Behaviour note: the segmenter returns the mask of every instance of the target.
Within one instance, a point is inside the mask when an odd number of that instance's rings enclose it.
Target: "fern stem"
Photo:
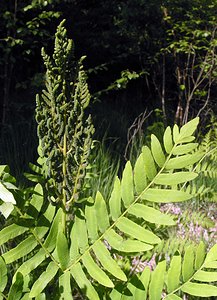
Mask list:
[[[66,131],[63,138],[63,163],[62,167],[63,177],[62,194],[62,198],[63,210],[62,221],[63,231],[65,234],[66,228],[66,173],[67,155],[67,142]]]

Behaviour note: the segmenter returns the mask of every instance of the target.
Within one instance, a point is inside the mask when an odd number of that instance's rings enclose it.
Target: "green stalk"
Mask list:
[[[65,234],[66,228],[66,167],[67,149],[67,141],[66,132],[64,133],[63,142],[63,161],[62,170],[63,176],[62,193],[62,198],[63,210],[62,221],[63,231]]]

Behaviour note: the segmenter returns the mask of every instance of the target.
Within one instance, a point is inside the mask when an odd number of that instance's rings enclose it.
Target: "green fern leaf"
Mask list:
[[[5,253],[2,256],[7,264],[9,264],[23,257],[31,252],[37,246],[37,242],[34,236],[29,236],[29,237],[22,241],[19,245]]]
[[[91,255],[87,252],[82,256],[82,261],[84,265],[91,277],[101,284],[101,285],[112,288],[114,287],[114,285],[113,283],[103,270],[99,267],[93,259]]]
[[[6,299],[11,300],[19,300],[21,298],[23,290],[23,286],[24,282],[22,274],[18,273],[16,276],[15,282],[11,285],[8,296],[8,298]]]
[[[172,190],[160,189],[148,188],[143,194],[142,192],[141,198],[145,200],[152,201],[150,202],[163,203],[176,202],[180,202],[188,200],[192,198],[192,195],[182,191]]]
[[[151,279],[149,287],[149,299],[152,300],[160,300],[164,284],[165,275],[166,269],[166,261],[161,261],[163,262],[160,262],[152,273],[151,275]]]
[[[205,247],[204,243],[201,241],[197,248],[195,256],[195,269],[198,270],[202,265],[204,261],[205,255],[206,257]]]
[[[149,222],[152,223],[163,225],[168,225],[168,226],[176,224],[172,217],[168,215],[162,213],[158,210],[148,206],[142,204],[136,203],[136,204],[130,207],[128,211],[129,213],[134,215],[139,218],[143,218],[144,220]]]
[[[168,291],[169,293],[176,289],[179,285],[180,284],[181,266],[181,256],[173,256],[172,261],[171,259],[170,267],[168,271],[167,284]]]
[[[149,267],[146,267],[143,271],[140,277],[139,278],[142,283],[144,287],[144,290],[138,289],[135,290],[134,296],[136,300],[146,300],[147,298],[148,292],[148,288],[150,280],[151,275],[151,271]]]
[[[5,263],[3,259],[2,258],[1,256],[0,259],[0,296],[2,291],[3,292],[6,287],[8,278],[7,273],[7,268]]]
[[[116,177],[114,184],[114,188],[113,188],[111,196],[109,201],[109,205],[112,219],[115,221],[121,214],[121,185],[120,181],[118,177]]]
[[[47,267],[46,269],[35,282],[32,287],[30,293],[30,298],[37,297],[46,287],[49,283],[55,276],[59,269],[59,268],[52,260]]]
[[[199,117],[197,117],[193,119],[187,123],[183,126],[181,127],[180,132],[180,139],[182,139],[190,136],[194,133],[197,128],[199,121]]]
[[[173,155],[183,155],[193,151],[194,150],[198,147],[198,143],[190,143],[188,144],[180,145],[174,148],[172,152]]]
[[[145,229],[139,225],[128,219],[124,217],[123,217],[116,223],[116,227],[121,231],[130,236],[139,240],[140,241],[151,244],[156,244],[160,242],[160,240],[155,234],[150,231]]]
[[[160,143],[156,136],[152,134],[151,137],[151,148],[152,154],[154,158],[155,161],[160,168],[163,167],[164,163],[165,163],[166,159],[164,154]]]
[[[196,273],[196,275],[192,278],[195,280],[205,282],[212,282],[217,281],[217,272],[210,272],[201,270]]]
[[[165,168],[169,170],[176,169],[180,169],[188,167],[190,165],[192,165],[198,161],[203,157],[204,153],[198,152],[197,152],[193,154],[188,154],[174,158],[170,159],[166,165],[166,167]]]
[[[179,128],[176,123],[173,127],[173,137],[174,143],[178,143],[179,141]]]
[[[164,134],[163,139],[164,145],[165,151],[166,149],[167,154],[170,154],[173,147],[172,132],[170,127],[168,126],[165,131]]]
[[[147,146],[144,146],[142,149],[143,158],[145,165],[145,173],[150,181],[153,180],[157,173],[156,167],[154,161],[152,154],[150,150]]]
[[[215,244],[210,250],[207,255],[205,261],[205,266],[209,263],[217,260],[217,244]]]
[[[75,222],[73,227],[75,226],[77,234],[78,234],[76,237],[78,245],[79,248],[81,253],[84,253],[88,248],[89,247],[88,238],[86,224],[83,213],[81,210],[78,210],[77,214],[75,217]],[[73,244],[73,239],[72,242]]]
[[[185,252],[185,253],[182,266],[182,274],[184,282],[188,281],[191,276],[193,275],[194,271],[194,261],[195,257],[194,254],[194,250],[193,246],[188,246]]]
[[[101,264],[104,268],[106,270],[110,273],[115,277],[123,281],[127,281],[126,275],[124,273],[120,268],[113,258],[111,257],[110,253],[105,246],[101,241],[99,241],[93,245],[93,250],[97,258]]]
[[[140,155],[137,160],[135,164],[134,171],[134,175],[135,189],[137,193],[138,194],[139,194],[145,189],[147,185],[147,181],[145,171],[145,167],[144,163],[143,154],[140,154]]]
[[[184,292],[188,294],[193,296],[206,297],[217,296],[217,287],[215,286],[210,285],[206,284],[202,284],[187,282],[189,283],[184,284],[184,286],[180,289]]]
[[[78,263],[74,265],[73,266],[70,270],[71,273],[76,282],[80,288],[89,299],[100,300],[100,299],[97,292],[96,291],[93,286],[87,278],[80,264],[81,263]]]
[[[71,288],[71,284],[70,279],[71,279],[71,275],[69,271],[65,272],[59,277],[59,285],[60,295],[59,300],[73,300]]]
[[[2,245],[7,242],[11,239],[12,239],[24,233],[24,232],[28,231],[28,228],[26,227],[20,226],[16,224],[11,224],[0,231],[0,245]]]
[[[127,162],[123,172],[123,177],[121,183],[121,194],[123,202],[125,206],[125,207],[129,207],[129,205],[133,202],[134,198],[134,193],[133,176],[132,167],[130,163],[131,162]]]
[[[118,251],[127,253],[142,252],[150,250],[154,247],[137,240],[133,240],[127,239],[128,240],[123,240],[123,238],[113,230],[111,228],[105,235],[105,237],[106,239],[113,249],[118,250]]]
[[[154,179],[154,183],[164,185],[169,185],[173,186],[178,184],[183,183],[187,181],[190,181],[194,179],[198,176],[198,174],[193,172],[181,172],[181,171],[179,172],[172,173],[166,174],[160,174],[155,178]]]
[[[109,218],[107,210],[105,201],[103,197],[100,192],[97,192],[95,200],[95,206],[96,216],[98,221],[98,225],[100,232],[104,233],[109,226]]]
[[[96,212],[94,204],[94,200],[93,198],[89,198],[88,201],[88,203],[85,208],[85,215],[87,227],[88,235],[88,236],[92,243],[93,242],[98,239],[98,229],[97,225]]]
[[[65,270],[67,267],[69,263],[69,256],[68,243],[65,235],[62,231],[62,230],[61,226],[59,229],[60,229],[58,233],[56,245],[57,252],[58,258],[58,262],[59,260],[62,269]],[[63,254],[64,252],[64,256]]]

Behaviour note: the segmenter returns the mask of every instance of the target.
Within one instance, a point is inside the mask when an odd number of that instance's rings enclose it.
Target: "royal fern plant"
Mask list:
[[[217,287],[206,283],[216,280],[216,271],[209,272],[217,267],[217,246],[213,247],[207,255],[203,243],[195,249],[189,248],[182,259],[178,253],[173,256],[168,267],[166,261],[159,262],[155,270],[151,274],[149,269],[145,269],[141,276],[130,278],[117,259],[118,255],[135,255],[150,251],[161,241],[159,233],[159,227],[176,225],[173,217],[159,210],[160,203],[181,202],[190,200],[192,195],[186,191],[186,185],[198,176],[197,172],[189,171],[190,166],[194,166],[205,156],[204,152],[199,150],[194,135],[199,119],[195,118],[179,129],[177,125],[165,129],[162,144],[155,135],[151,135],[151,147],[144,146],[134,166],[128,161],[123,171],[121,178],[117,177],[111,189],[111,196],[106,200],[100,192],[93,197],[82,198],[82,189],[91,143],[93,128],[89,117],[85,117],[84,109],[88,106],[90,98],[81,60],[75,61],[72,50],[72,42],[67,37],[63,23],[57,28],[54,53],[52,58],[43,52],[47,72],[46,79],[46,89],[37,97],[36,118],[38,125],[39,147],[39,165],[31,165],[35,175],[27,175],[29,179],[36,181],[33,189],[21,190],[16,187],[5,166],[0,168],[0,209],[6,220],[0,232],[0,299],[70,299],[124,299],[130,295],[131,299],[143,299],[158,300],[165,296],[167,300],[181,299],[183,294],[206,297],[211,295],[217,296]]]

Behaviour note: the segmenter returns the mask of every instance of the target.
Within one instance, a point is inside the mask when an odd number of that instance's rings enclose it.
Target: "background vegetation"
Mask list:
[[[127,131],[137,116],[146,111],[146,115],[158,107],[162,112],[159,120],[153,112],[144,122],[143,128],[157,121],[162,121],[166,124],[171,124],[175,121],[181,124],[199,113],[202,117],[203,126],[205,124],[210,111],[216,112],[216,27],[217,5],[216,0],[195,0],[190,2],[185,0],[171,1],[152,0],[118,1],[35,0],[29,1],[1,1],[0,8],[1,15],[0,26],[0,83],[2,87],[0,91],[1,121],[1,161],[8,163],[15,161],[12,167],[13,172],[25,168],[26,162],[35,159],[37,142],[34,122],[35,94],[44,86],[44,68],[41,58],[41,47],[43,46],[51,52],[56,28],[61,19],[66,19],[66,27],[76,46],[76,58],[86,55],[85,65],[88,75],[88,81],[92,99],[91,109],[96,130],[95,136],[98,140],[103,138],[106,130],[108,137],[118,138],[119,142],[114,144],[119,153],[123,153],[127,143]]]

